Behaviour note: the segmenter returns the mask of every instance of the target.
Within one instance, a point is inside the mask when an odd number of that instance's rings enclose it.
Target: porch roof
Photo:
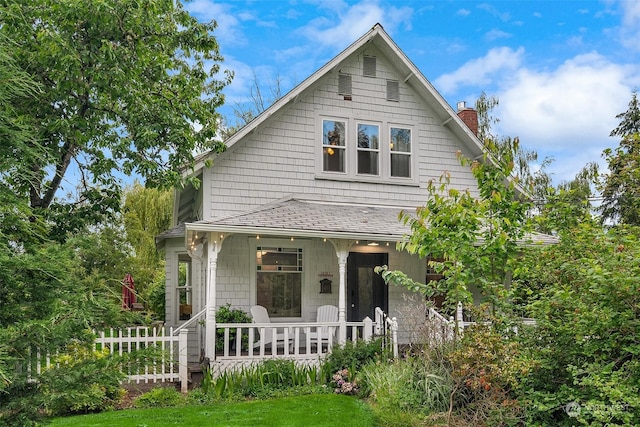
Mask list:
[[[415,211],[415,207],[405,207],[340,203],[292,198],[263,206],[255,210],[215,220],[203,220],[186,224],[187,232],[208,232],[253,234],[261,236],[274,236],[311,237],[389,241],[398,241],[411,230],[397,219],[401,211]]]
[[[337,239],[362,240],[385,242],[397,242],[402,240],[404,236],[410,233],[410,227],[398,220],[400,212],[415,212],[416,207],[406,207],[360,204],[353,204],[291,198],[262,206],[254,210],[215,220],[203,220],[185,224],[187,241],[194,232],[214,232],[224,234],[245,234],[261,236],[311,237]],[[532,231],[516,243],[520,245],[547,245],[559,243],[558,237]]]

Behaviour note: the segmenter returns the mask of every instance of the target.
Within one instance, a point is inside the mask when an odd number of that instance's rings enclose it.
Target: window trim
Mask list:
[[[315,178],[319,180],[326,180],[373,183],[382,184],[412,186],[419,186],[418,136],[416,132],[417,127],[415,123],[393,120],[388,120],[378,115],[365,116],[361,114],[354,116],[346,116],[342,114],[333,114],[329,112],[316,112],[316,128],[314,142],[316,157],[316,171]],[[378,175],[359,174],[357,170],[357,130],[359,124],[369,124],[379,126],[380,135],[379,146],[379,171]],[[325,120],[340,121],[345,122],[345,172],[324,171],[324,161],[323,154],[324,144],[323,125]],[[398,128],[409,129],[411,133],[411,146],[410,159],[411,177],[395,177],[391,176],[390,132],[392,127]]]
[[[349,124],[348,119],[336,117],[323,117],[320,121],[321,157],[320,164],[320,171],[324,174],[332,174],[345,175],[349,169],[348,160],[350,156],[348,155],[349,145],[348,143],[349,139]],[[337,146],[325,145],[324,136],[324,124],[326,121],[343,122],[345,126],[345,142],[344,146]],[[332,149],[344,151],[344,171],[326,170],[324,160],[325,149]]]
[[[178,252],[176,259],[177,261],[174,273],[175,286],[174,315],[174,323],[179,324],[183,323],[191,319],[196,313],[194,303],[196,299],[194,283],[194,270],[193,259],[188,256],[188,253],[184,252]],[[191,312],[188,319],[180,319],[181,315],[181,310],[180,295],[181,291],[185,291],[185,293],[189,295],[190,303]],[[180,285],[180,266],[182,262],[186,265],[185,278],[186,280],[184,285]]]
[[[308,304],[308,290],[312,284],[310,279],[311,269],[309,265],[308,252],[309,251],[307,241],[301,240],[293,240],[277,238],[263,238],[257,239],[254,237],[249,238],[250,258],[250,292],[249,296],[250,306],[257,305],[257,264],[256,255],[258,247],[273,247],[295,249],[302,249],[301,296],[301,317],[275,317],[271,319],[273,323],[297,321],[302,321],[305,317],[305,311]]]
[[[355,152],[354,156],[355,164],[354,169],[355,175],[359,177],[380,178],[382,177],[383,168],[382,141],[382,125],[380,122],[363,120],[355,120],[355,143],[353,144],[355,147]],[[374,149],[360,148],[358,145],[358,134],[360,125],[375,126],[378,128],[378,148]],[[361,152],[373,152],[377,153],[377,174],[373,174],[359,173],[358,154]]]
[[[414,162],[415,152],[414,145],[414,132],[413,127],[401,124],[389,123],[387,130],[389,150],[389,154],[387,158],[388,164],[388,171],[390,179],[414,179],[414,176],[416,173]],[[395,152],[391,150],[391,130],[395,128],[396,129],[406,129],[410,131],[410,152],[397,151]],[[398,176],[392,176],[391,165],[392,161],[391,160],[393,155],[409,156],[410,173],[408,177]]]

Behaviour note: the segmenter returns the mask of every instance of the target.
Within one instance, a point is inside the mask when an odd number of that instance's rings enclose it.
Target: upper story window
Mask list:
[[[338,95],[343,95],[345,100],[351,100],[352,92],[352,79],[350,74],[339,73]]]
[[[402,177],[407,178],[411,177],[411,129],[398,127],[390,127],[390,146],[391,176],[394,177]]]
[[[379,182],[384,181],[407,185],[415,185],[419,184],[416,173],[417,159],[414,152],[413,135],[413,126],[385,121],[365,120],[346,117],[336,117],[324,116],[318,122],[321,127],[321,159],[316,166],[319,177],[340,180],[357,180],[371,182]]]
[[[379,126],[371,124],[362,124],[358,124],[357,142],[357,174],[379,175]]]
[[[322,138],[323,154],[323,171],[336,172],[345,172],[346,150],[346,122],[334,120],[323,120],[322,129],[323,134]]]

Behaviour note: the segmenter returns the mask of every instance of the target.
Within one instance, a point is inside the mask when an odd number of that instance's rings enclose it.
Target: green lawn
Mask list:
[[[103,426],[151,427],[176,425],[185,426],[324,426],[349,425],[351,427],[370,427],[376,425],[373,413],[363,402],[353,397],[331,394],[321,394],[290,397],[280,399],[217,404],[204,406],[191,406],[172,408],[159,408],[113,411],[95,414],[53,419],[50,426],[80,426],[84,427]]]

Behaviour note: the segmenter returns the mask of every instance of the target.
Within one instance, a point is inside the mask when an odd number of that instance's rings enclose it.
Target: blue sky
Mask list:
[[[225,90],[227,105],[220,112],[232,118],[231,105],[247,103],[255,75],[263,86],[263,94],[269,99],[269,85],[279,78],[284,93],[303,80],[379,22],[398,45],[453,107],[461,100],[471,106],[482,92],[499,98],[500,104],[495,113],[501,120],[497,129],[500,135],[519,136],[523,145],[555,160],[549,169],[556,182],[572,178],[587,162],[594,161],[604,165],[601,155],[603,148],[617,146],[619,141],[608,137],[618,122],[617,114],[626,111],[633,90],[640,88],[640,0],[602,1],[555,0],[539,1],[391,1],[377,0],[349,1],[232,1],[194,0],[184,6],[201,21],[217,20],[218,27],[215,33],[225,60],[222,66],[235,72],[234,82]]]

